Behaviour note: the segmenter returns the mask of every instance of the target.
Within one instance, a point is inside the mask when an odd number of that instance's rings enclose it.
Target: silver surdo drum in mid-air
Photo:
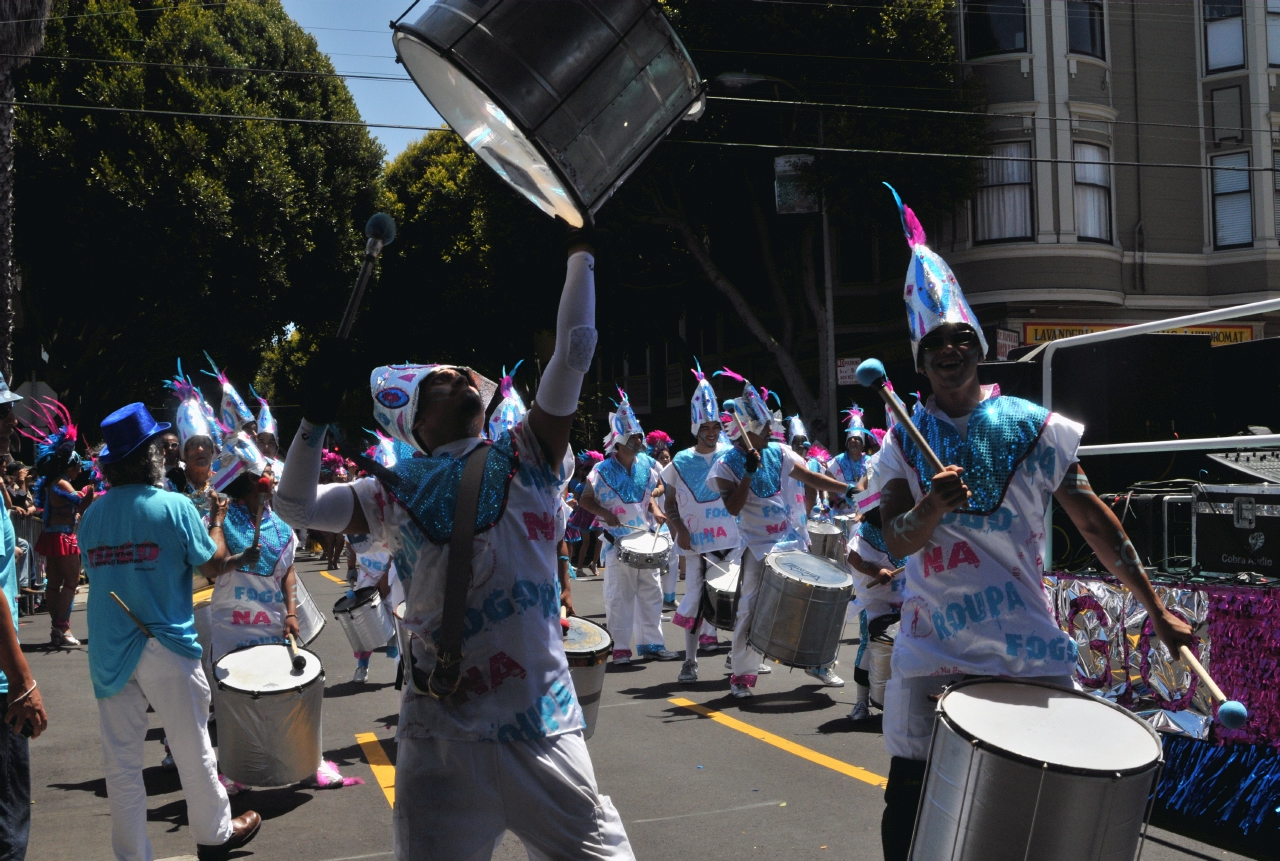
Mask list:
[[[333,610],[334,617],[347,636],[354,652],[374,651],[386,645],[396,633],[394,621],[377,588],[372,586],[355,590],[354,597],[345,595],[335,603]]]
[[[703,618],[717,629],[730,631],[734,629],[739,599],[740,559],[726,562],[714,563],[708,558],[704,577]]]
[[[325,675],[318,655],[299,649],[306,662],[302,670],[294,670],[287,645],[256,645],[235,650],[222,657],[213,667],[217,682],[217,715],[219,768],[228,778],[257,788],[290,785],[315,774],[323,748],[321,715]]]
[[[570,673],[579,705],[582,710],[585,723],[584,738],[589,739],[593,736],[606,672],[606,665],[613,648],[613,641],[610,635],[604,628],[580,617],[573,616],[568,618],[569,626],[563,641]]]
[[[818,521],[808,521],[807,530],[810,541],[810,552],[814,555],[827,558],[837,562],[841,561],[841,553],[843,541],[843,535],[841,529],[833,523]]]
[[[617,551],[619,561],[633,568],[644,570],[653,569],[667,569],[672,549],[672,542],[668,536],[654,533],[638,532],[623,537],[617,540]]]
[[[828,664],[837,657],[847,607],[853,595],[853,579],[847,572],[829,560],[800,551],[770,553],[766,557],[749,636],[749,644],[768,658],[792,667],[815,668]]]
[[[300,578],[295,576],[295,603],[299,629],[299,645],[309,645],[319,636],[327,621]]]
[[[1121,707],[1088,694],[1043,683],[977,679],[952,685],[938,701],[929,761],[910,854],[912,861],[1134,861],[1149,800],[1161,767],[1163,748],[1153,728]]]
[[[436,111],[492,169],[545,213],[582,227],[680,119],[698,119],[705,105],[700,75],[657,3],[646,0],[437,0],[417,9],[417,3],[396,22],[393,39],[398,58]]]

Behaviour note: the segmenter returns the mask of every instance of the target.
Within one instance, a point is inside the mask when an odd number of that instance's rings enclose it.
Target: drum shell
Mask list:
[[[893,647],[893,641],[885,642],[872,639],[867,645],[870,664],[869,670],[870,690],[869,696],[872,703],[883,710],[884,694],[887,682],[891,676],[891,663]]]
[[[319,675],[300,687],[266,693],[248,692],[219,683],[217,695],[219,770],[232,780],[254,787],[270,787],[290,785],[314,775],[322,757],[322,709],[325,677],[322,670]],[[310,652],[302,652],[309,661],[319,662],[319,657]]]
[[[1107,772],[1051,766],[1007,753],[973,738],[955,725],[940,709],[935,721],[932,745],[910,856],[913,861],[1012,861],[1132,861],[1136,854],[1150,794],[1159,776],[1162,761],[1157,758],[1147,766],[1125,772]]]
[[[477,5],[473,0],[436,0],[411,23],[401,23],[396,29],[397,54],[401,37],[415,39],[447,59],[491,97],[542,154],[564,182],[564,189],[581,212],[595,212],[663,137],[701,100],[702,84],[691,59],[656,4],[642,0],[541,0],[537,3],[504,0]]]
[[[295,604],[299,629],[299,645],[308,646],[319,636],[327,621],[300,578],[295,576]]]
[[[711,580],[704,580],[703,614],[704,619],[714,627],[720,630],[730,631],[734,630],[739,600],[739,594],[736,588],[736,579],[734,590],[719,589],[714,586]]]
[[[646,536],[650,541],[640,541],[641,548],[630,546],[625,543],[626,539],[619,540],[616,546],[619,561],[633,568],[640,570],[663,570],[668,567],[672,550],[672,545],[669,538],[659,535],[656,541],[651,540],[656,536]]]
[[[334,617],[348,638],[353,650],[357,652],[373,651],[383,647],[397,633],[389,611],[374,586],[357,591],[357,603],[353,606],[339,608],[347,598],[339,599],[334,608]],[[372,597],[365,596],[365,592],[370,592]]]
[[[842,551],[844,543],[841,529],[833,524],[822,522],[809,522],[806,527],[811,544],[809,551],[815,555],[827,558],[838,563],[842,561]]]
[[[593,651],[571,651],[566,648],[566,657],[576,696],[584,718],[584,739],[589,739],[593,736],[606,673],[607,663],[613,649],[613,639],[606,633],[606,643],[601,647]]]
[[[788,666],[804,668],[815,668],[831,663],[837,656],[844,626],[847,607],[853,595],[852,581],[841,587],[828,587],[807,583],[784,576],[769,563],[772,553],[766,560],[756,598],[748,643],[766,657]]]

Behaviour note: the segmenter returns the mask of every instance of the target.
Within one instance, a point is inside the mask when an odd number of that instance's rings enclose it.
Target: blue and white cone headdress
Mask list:
[[[846,438],[856,435],[860,435],[869,440],[876,441],[870,430],[865,427],[863,420],[864,411],[855,404],[848,410],[844,411],[846,424],[845,435]]]
[[[721,414],[717,398],[713,388],[700,368],[700,364],[695,357],[695,368],[690,371],[695,375],[696,385],[690,404],[691,414],[691,433],[696,437],[702,425],[711,422],[721,422]]]
[[[496,384],[467,367],[442,364],[404,364],[377,367],[371,373],[370,384],[374,405],[374,417],[385,432],[395,439],[424,454],[429,454],[420,445],[413,434],[413,426],[417,416],[420,385],[438,370],[453,369],[470,376],[479,393],[483,407],[487,407],[497,389]]]
[[[260,406],[257,421],[258,433],[270,433],[279,440],[278,426],[277,422],[269,407],[268,401],[257,394],[253,386],[251,384],[251,395],[258,401]]]
[[[795,415],[786,419],[787,431],[787,443],[799,436],[808,437],[807,431],[800,416]]]
[[[617,412],[609,413],[608,418],[610,431],[603,440],[606,454],[611,453],[618,443],[625,441],[634,435],[644,436],[644,431],[629,402],[629,396],[620,386],[618,390],[621,400],[620,404],[616,402]]]
[[[731,401],[735,406],[733,412],[748,432],[767,437],[772,435],[774,422],[780,420],[769,408],[760,393],[747,379],[727,368],[715,372],[714,376],[725,376],[743,383],[744,388],[742,396]]]
[[[246,472],[259,477],[263,475],[268,465],[256,443],[245,431],[238,430],[224,436],[222,453],[214,460],[211,479],[214,489],[220,492],[232,483],[237,477]]]
[[[918,347],[921,338],[946,323],[969,324],[976,332],[984,357],[989,350],[979,322],[969,306],[951,269],[941,257],[927,247],[925,231],[910,208],[904,205],[895,189],[887,183],[883,183],[892,193],[897,204],[905,236],[911,251],[911,259],[904,286],[904,298],[908,319],[913,357],[919,362]]]
[[[488,426],[488,438],[496,441],[506,431],[511,429],[524,420],[527,409],[520,396],[514,387],[514,377],[522,363],[522,359],[513,368],[510,374],[507,374],[504,365],[500,388],[502,399],[491,416]]]
[[[189,440],[198,436],[209,437],[216,447],[220,447],[222,437],[212,416],[212,410],[205,401],[199,389],[195,387],[191,380],[182,373],[181,360],[178,364],[178,374],[173,380],[164,380],[164,386],[170,390],[179,401],[174,422],[179,436],[180,448],[184,450]]]
[[[220,420],[224,426],[234,431],[242,429],[245,425],[255,421],[253,414],[224,373],[218,369],[216,364],[206,350],[205,355],[213,369],[212,373],[208,371],[201,372],[217,379],[221,385],[222,393]]]

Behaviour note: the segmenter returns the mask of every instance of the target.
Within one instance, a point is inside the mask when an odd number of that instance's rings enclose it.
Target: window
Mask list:
[[[1272,66],[1280,66],[1280,0],[1267,0],[1267,27],[1268,63]]]
[[[973,0],[964,3],[965,56],[970,59],[1001,53],[1024,52],[1028,51],[1026,3],[1022,0]]]
[[[1214,72],[1243,67],[1245,63],[1242,0],[1205,0],[1203,7],[1204,11],[1207,72]]]
[[[1074,143],[1076,232],[1079,239],[1091,241],[1111,242],[1109,151],[1106,147],[1085,143]]]
[[[1212,184],[1215,236],[1215,248],[1219,249],[1249,246],[1253,243],[1249,167],[1249,156],[1247,152],[1212,157]]]
[[[1013,142],[994,146],[992,158],[984,160],[982,176],[975,200],[975,242],[984,242],[1032,239],[1032,207],[1031,162],[1009,159],[1029,159],[1031,155],[1031,142]]]
[[[1211,96],[1213,131],[1213,140],[1215,144],[1227,140],[1243,142],[1241,96],[1241,87],[1231,87],[1212,91]]]
[[[1104,29],[1104,4],[1100,2],[1078,2],[1078,0],[1070,0],[1067,4],[1069,52],[1088,55],[1105,60]]]
[[[1275,222],[1278,230],[1280,230],[1280,150],[1273,153],[1273,176],[1276,193],[1274,197],[1274,208]]]

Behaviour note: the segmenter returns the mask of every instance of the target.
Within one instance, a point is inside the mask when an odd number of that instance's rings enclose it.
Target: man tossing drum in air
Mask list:
[[[325,423],[336,420],[344,371],[339,342],[329,342],[311,359],[301,392],[304,416],[277,493],[277,512],[294,527],[366,535],[387,543],[406,589],[405,625],[414,634],[398,728],[397,795],[394,816],[394,853],[399,860],[488,859],[507,828],[516,833],[534,858],[633,859],[623,824],[609,797],[599,794],[562,643],[557,590],[557,506],[574,468],[568,434],[596,342],[593,251],[580,237],[570,241],[566,281],[559,308],[556,345],[527,418],[489,444],[482,439],[484,411],[497,386],[467,368],[445,365],[400,365],[375,369],[371,379],[374,416],[385,432],[418,452],[353,483],[318,486]],[[458,512],[469,495],[475,512],[472,537]],[[450,627],[456,623],[461,649],[452,649]],[[467,551],[453,559],[452,542]],[[448,581],[462,584],[457,593],[446,588]]]
[[[912,419],[947,468],[936,475],[903,427],[889,432],[878,464],[885,543],[891,556],[907,557],[900,635],[896,638],[884,706],[884,734],[891,761],[881,830],[885,861],[903,861],[909,850],[929,750],[937,694],[966,675],[999,676],[1074,685],[1076,643],[1059,629],[1041,578],[1045,553],[1044,512],[1052,494],[1103,563],[1144,605],[1160,638],[1171,650],[1192,642],[1190,627],[1163,607],[1118,519],[1093,492],[1076,456],[1083,425],[978,384],[977,368],[988,346],[949,266],[925,245],[925,234],[912,212],[898,201],[912,255],[904,292],[917,370],[928,377],[934,394]]]

